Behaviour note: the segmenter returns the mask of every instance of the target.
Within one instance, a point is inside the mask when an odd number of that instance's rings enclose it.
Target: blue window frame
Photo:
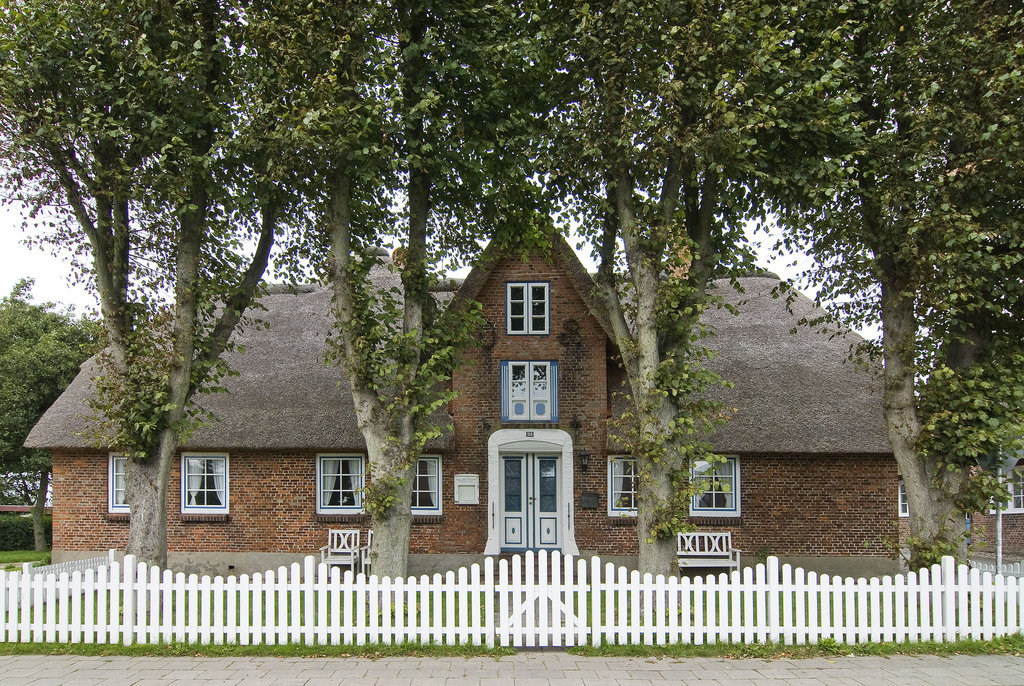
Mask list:
[[[417,459],[413,481],[412,501],[411,506],[413,514],[441,514],[441,458],[437,456],[421,456]]]
[[[228,456],[224,454],[189,453],[182,455],[182,490],[181,513],[227,513],[229,493],[228,474]]]
[[[364,455],[341,455],[319,455],[317,462],[317,511],[321,513],[360,513],[363,509],[362,499],[364,484]]]
[[[506,284],[506,311],[507,333],[511,335],[532,335],[549,334],[550,311],[549,284],[545,282],[514,282]]]
[[[108,468],[109,472],[108,479],[108,512],[115,513],[128,513],[130,509],[126,497],[125,468],[127,457],[120,454],[110,454]]]
[[[691,471],[691,480],[700,486],[700,492],[691,499],[691,515],[706,516],[738,517],[740,513],[740,475],[738,457],[728,457],[721,461],[711,462],[700,460],[695,462]]]
[[[629,516],[637,514],[636,499],[636,459],[630,456],[609,456],[608,509],[609,515]]]

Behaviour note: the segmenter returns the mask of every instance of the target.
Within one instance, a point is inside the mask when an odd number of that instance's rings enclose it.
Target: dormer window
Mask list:
[[[502,420],[507,422],[526,421],[540,421],[551,422],[558,421],[557,376],[557,361],[502,361],[501,366],[502,394]]]
[[[507,299],[506,303],[507,323],[507,334],[514,335],[549,334],[549,284],[545,282],[520,282],[507,284]]]

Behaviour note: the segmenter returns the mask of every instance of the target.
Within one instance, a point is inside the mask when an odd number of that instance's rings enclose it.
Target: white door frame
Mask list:
[[[566,511],[559,516],[559,538],[562,542],[561,551],[563,555],[578,555],[579,551],[575,539],[574,526],[573,475],[573,444],[571,436],[566,432],[559,429],[500,429],[491,434],[488,441],[488,535],[484,555],[499,555],[501,548],[500,528],[501,462],[501,453],[553,453],[561,455],[560,494],[560,507]]]

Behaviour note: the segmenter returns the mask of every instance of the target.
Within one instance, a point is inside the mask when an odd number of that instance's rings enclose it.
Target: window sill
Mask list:
[[[710,514],[691,514],[689,519],[690,523],[697,525],[710,526],[731,526],[742,525],[742,517],[739,515],[718,515]]]
[[[501,419],[502,428],[509,429],[523,429],[529,431],[540,429],[557,429],[562,428],[557,419],[537,420],[525,420],[517,419],[515,420]]]
[[[607,518],[607,523],[612,526],[636,526],[636,514],[622,514],[620,515],[609,515]]]
[[[315,519],[318,523],[353,523],[358,524],[367,521],[368,517],[363,513],[357,512],[351,513],[320,513],[316,514]]]
[[[130,513],[126,512],[108,512],[103,514],[103,517],[106,521],[126,523],[130,521]]]
[[[231,518],[229,514],[213,513],[182,513],[179,520],[183,523],[214,523],[229,522]]]
[[[412,524],[439,524],[443,522],[444,518],[442,514],[416,514],[414,513],[412,517]]]

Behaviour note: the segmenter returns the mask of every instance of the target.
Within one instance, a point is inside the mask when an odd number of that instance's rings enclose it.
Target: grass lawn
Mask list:
[[[22,550],[16,550],[12,551],[0,551],[0,570],[6,571],[15,570],[20,570],[23,562],[33,562],[44,565],[50,563],[51,555],[49,551]]]
[[[945,656],[986,654],[1024,656],[1024,636],[1018,635],[987,641],[964,640],[950,643],[918,642],[847,645],[825,640],[815,646],[792,646],[777,644],[734,645],[616,646],[565,648],[567,652],[583,656],[662,657],[679,658],[712,657],[735,659],[793,659],[846,656],[881,656],[927,654]],[[167,645],[115,645],[0,643],[0,655],[24,655],[29,654],[60,655],[64,654],[102,656],[120,655],[126,656],[255,657],[352,657],[379,658],[399,656],[444,657],[487,657],[497,659],[516,653],[512,648],[497,648],[489,650],[482,646],[442,646],[425,644],[312,646],[296,645],[263,646],[205,645],[174,643]]]

